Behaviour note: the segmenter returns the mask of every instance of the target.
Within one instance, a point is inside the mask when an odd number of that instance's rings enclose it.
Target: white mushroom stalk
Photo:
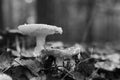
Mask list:
[[[47,35],[39,35],[41,36],[37,36],[36,39],[36,46],[34,50],[34,54],[35,56],[39,56],[39,53],[42,52],[40,51],[44,49],[45,41]]]
[[[20,25],[18,28],[23,34],[31,36],[35,36],[36,38],[36,46],[33,53],[35,57],[42,55],[41,54],[41,50],[45,49],[44,48],[46,36],[49,35],[57,33],[62,34],[63,30],[62,32],[62,28],[50,25],[44,24],[27,24],[23,25]]]

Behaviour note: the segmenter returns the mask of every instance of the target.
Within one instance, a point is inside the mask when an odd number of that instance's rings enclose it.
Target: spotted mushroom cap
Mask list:
[[[53,26],[54,25],[40,24],[26,24],[18,26],[18,30],[22,31],[20,32],[26,35],[35,36],[40,34],[43,35],[41,34],[46,35],[58,33],[62,34],[62,32],[63,32],[61,27]]]

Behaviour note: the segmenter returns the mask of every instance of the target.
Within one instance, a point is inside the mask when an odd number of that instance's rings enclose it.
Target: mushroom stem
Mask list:
[[[16,41],[16,49],[20,54],[21,50],[19,40],[17,35],[15,39]]]
[[[45,41],[46,36],[44,35],[39,35],[41,36],[37,36],[36,39],[36,46],[34,50],[34,56],[36,57],[41,55],[41,50],[43,50],[44,49]]]

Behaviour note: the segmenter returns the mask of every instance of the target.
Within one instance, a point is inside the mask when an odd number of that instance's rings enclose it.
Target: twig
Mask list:
[[[77,65],[81,64],[81,63],[89,60],[90,59],[92,58],[88,58],[84,60],[79,62]]]
[[[98,72],[97,71],[101,68],[97,68],[88,78],[93,77],[94,74]]]
[[[22,64],[14,59],[14,61],[21,65],[22,65]]]
[[[64,80],[64,79],[67,75],[71,75],[73,79],[73,75],[71,74],[72,70],[70,71],[69,71],[65,68],[63,67],[66,72],[67,72],[63,78],[60,80]]]

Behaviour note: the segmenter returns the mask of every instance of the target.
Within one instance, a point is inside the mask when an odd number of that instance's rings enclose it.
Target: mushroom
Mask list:
[[[0,80],[12,80],[12,79],[9,75],[2,73],[0,73]]]
[[[18,30],[20,30],[23,34],[36,37],[36,46],[33,53],[35,57],[42,55],[41,54],[41,50],[45,49],[44,48],[46,36],[52,34],[58,33],[62,34],[63,30],[62,32],[62,28],[50,25],[44,24],[26,24],[18,26]]]
[[[8,33],[9,37],[15,36],[13,37],[15,37],[16,49],[20,54],[21,51],[19,39],[19,37],[23,36],[19,30],[15,29],[11,29],[7,31],[9,32]]]

